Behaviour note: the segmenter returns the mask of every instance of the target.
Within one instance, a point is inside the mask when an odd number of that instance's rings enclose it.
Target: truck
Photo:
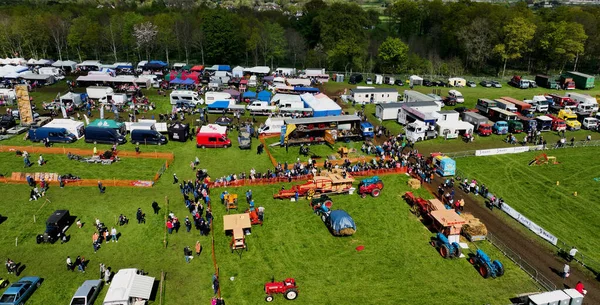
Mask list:
[[[375,134],[374,133],[374,127],[371,123],[367,122],[361,122],[360,127],[362,134],[364,138],[374,138]]]
[[[517,88],[524,89],[528,89],[529,87],[529,82],[522,79],[521,76],[516,75],[512,77],[512,79],[507,83],[510,85]]]
[[[598,119],[597,119],[593,117],[587,117],[582,119],[582,128],[585,129],[592,130],[596,130],[598,126]]]
[[[107,95],[114,94],[113,88],[109,87],[95,86],[91,86],[86,88],[86,92],[88,96],[89,99],[99,100],[102,98],[106,98]]]
[[[493,126],[492,128],[494,133],[496,134],[503,135],[508,133],[508,123],[505,121],[497,121]]]
[[[425,123],[421,121],[414,121],[416,122],[409,123],[406,127],[406,136],[409,141],[413,142],[419,142],[423,140],[431,139],[436,138],[438,134],[433,125]]]
[[[518,110],[517,108],[513,103],[503,99],[504,98],[499,98],[501,99],[495,99],[498,108],[511,112],[515,113],[519,111]]]
[[[524,100],[524,102],[530,104],[531,106],[532,111],[540,113],[544,113],[548,112],[549,107],[549,103],[546,97],[542,95],[535,95],[532,100]]]
[[[508,130],[510,133],[517,134],[523,132],[523,125],[520,121],[516,120],[511,120],[509,121],[508,122]]]
[[[553,100],[553,104],[549,107],[549,111],[554,113],[558,113],[561,109],[565,109],[572,110],[576,108],[576,103],[569,97],[565,96],[561,96],[557,94],[550,94],[550,96]]]
[[[246,108],[251,114],[264,115],[268,115],[272,113],[276,110],[276,106],[270,106],[268,102],[255,100],[255,101],[251,102]]]
[[[595,84],[595,77],[590,75],[579,72],[570,71],[565,73],[566,76],[572,78],[575,83],[576,88],[585,90],[594,88]]]
[[[563,119],[564,120],[568,130],[579,130],[581,127],[581,123],[577,120],[577,116],[573,111],[564,109],[560,110],[557,116],[559,119]]]
[[[478,99],[476,106],[476,108],[480,114],[487,115],[490,109],[495,107],[497,106],[497,102],[492,100],[486,99]]]
[[[598,104],[596,98],[586,94],[582,94],[573,92],[566,93],[567,98],[568,97],[576,103],[575,113],[579,114],[592,114],[598,111]]]
[[[522,101],[509,97],[503,97],[500,99],[507,101],[511,103],[516,107],[517,111],[523,115],[528,115],[531,111],[531,105]]]
[[[461,119],[466,122],[468,122],[475,126],[476,130],[480,125],[484,124],[488,124],[488,118],[474,112],[467,112],[469,111],[461,113]]]
[[[544,115],[543,116],[539,116],[535,118],[537,122],[537,130],[541,132],[546,131],[548,131],[552,130],[552,124],[553,120],[551,117]]]
[[[557,117],[556,115],[550,114],[547,116],[552,119],[552,127],[551,129],[558,132],[567,130],[567,126],[565,120],[562,119]]]
[[[575,83],[572,78],[565,75],[561,75],[559,79],[559,87],[565,90],[572,90],[576,89],[576,87]]]
[[[537,121],[535,118],[531,117],[527,117],[520,115],[519,117],[518,115],[518,120],[522,123],[523,131],[528,132],[537,130]]]
[[[461,92],[460,92],[456,90],[449,90],[448,95],[450,97],[454,98],[456,101],[456,103],[464,103],[464,98]]]
[[[559,89],[557,83],[554,79],[549,76],[545,75],[536,75],[535,80],[538,86],[549,89]]]

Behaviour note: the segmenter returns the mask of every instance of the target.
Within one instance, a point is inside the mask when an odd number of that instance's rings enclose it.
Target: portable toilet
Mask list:
[[[564,292],[560,290],[557,290],[538,294],[529,296],[529,301],[528,299],[527,305],[569,305],[571,298]]]
[[[584,295],[583,295],[578,291],[574,289],[564,289],[563,292],[568,295],[571,299],[569,305],[581,305],[583,302]]]
[[[344,75],[342,74],[337,74],[336,77],[336,82],[342,82],[343,84],[344,80]]]

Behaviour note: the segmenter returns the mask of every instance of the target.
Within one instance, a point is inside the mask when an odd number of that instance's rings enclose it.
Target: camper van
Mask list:
[[[86,92],[89,98],[98,100],[102,98],[106,98],[106,96],[114,93],[113,89],[109,87],[91,86],[86,88]]]
[[[29,139],[33,142],[39,142],[47,138],[50,143],[72,143],[76,141],[77,137],[69,132],[66,128],[43,127],[35,128],[30,129],[28,135]]]
[[[271,117],[266,120],[263,126],[262,126],[258,129],[258,133],[261,134],[277,134],[281,133],[281,127],[285,125],[284,120],[284,118],[277,118]]]
[[[204,104],[204,100],[203,99],[199,97],[198,93],[194,91],[180,90],[176,90],[170,93],[170,101],[171,105],[175,105],[182,102],[195,107],[199,104]]]
[[[43,75],[52,75],[57,80],[61,80],[65,78],[63,74],[61,69],[54,67],[42,67],[38,69],[38,74]]]
[[[213,124],[208,124],[210,125],[202,126],[196,136],[197,148],[220,148],[231,147],[231,141],[227,138],[226,133],[227,128],[226,127]]]
[[[166,137],[155,130],[139,129],[135,129],[131,131],[131,142],[135,144],[156,145],[160,145],[167,144],[168,141]]]
[[[53,120],[44,126],[45,127],[64,128],[70,133],[76,136],[77,139],[83,138],[84,134],[84,123],[82,122],[76,121],[69,119],[53,119]]]
[[[108,94],[103,97],[99,98],[99,102],[105,104],[109,103],[117,105],[122,105],[126,104],[129,100],[127,94],[123,93],[111,93],[109,94]]]
[[[229,100],[233,97],[228,93],[222,92],[216,92],[210,91],[205,93],[205,101],[207,105],[209,105],[217,101]]]

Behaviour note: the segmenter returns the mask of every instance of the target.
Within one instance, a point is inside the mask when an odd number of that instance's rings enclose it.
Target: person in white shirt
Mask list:
[[[66,263],[67,270],[73,271],[73,270],[72,259],[71,261],[70,256],[67,256]]]
[[[114,242],[118,242],[117,237],[117,231],[115,227],[112,227],[111,231],[112,241]]]
[[[577,253],[578,251],[579,250],[575,247],[571,247],[573,248],[569,251],[569,256],[568,261],[572,261]]]

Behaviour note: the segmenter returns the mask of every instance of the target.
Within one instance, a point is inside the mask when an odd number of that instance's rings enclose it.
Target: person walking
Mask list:
[[[66,267],[68,271],[73,271],[74,267],[73,269],[73,264],[71,259],[70,256],[67,256],[66,263]]]
[[[175,172],[173,175],[173,184],[177,184],[179,180]]]
[[[154,214],[158,214],[158,213],[160,209],[160,208],[157,202],[155,201],[152,202],[152,206],[154,213]]]
[[[570,262],[573,260],[578,251],[578,249],[577,248],[573,246],[569,252],[569,255],[567,260]]]
[[[565,264],[563,268],[562,278],[565,279],[567,279],[570,275],[570,266],[567,264]]]
[[[190,263],[190,260],[193,259],[193,256],[191,251],[189,247],[190,246],[186,246],[185,248],[184,246],[184,256],[186,263]]]
[[[106,266],[104,273],[104,280],[106,283],[110,283],[111,273],[110,269],[107,267]]]
[[[195,248],[196,256],[200,256],[200,255],[202,248],[200,243],[199,240],[198,240],[195,245]]]
[[[188,216],[186,216],[185,220],[184,224],[185,222],[186,231],[189,233],[191,230],[191,225],[192,227],[191,221],[190,221]]]
[[[145,223],[144,215],[141,209],[142,208],[138,208],[137,212],[136,213],[136,218],[138,222],[138,224]]]
[[[100,266],[99,271],[100,269],[100,274],[99,278],[102,279],[105,273],[106,269],[105,265],[102,263],[100,263],[99,266]]]
[[[99,182],[98,180],[98,187],[100,194],[106,193],[105,192],[105,188],[100,180]]]
[[[117,235],[117,231],[115,227],[112,227],[111,232],[111,240],[114,242],[118,242]]]

